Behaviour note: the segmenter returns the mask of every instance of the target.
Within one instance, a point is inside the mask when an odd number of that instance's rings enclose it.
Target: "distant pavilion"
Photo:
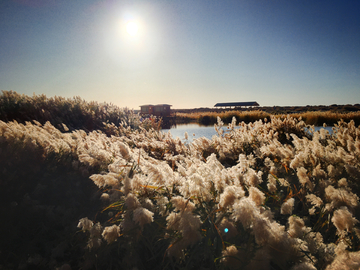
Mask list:
[[[173,105],[165,104],[159,104],[155,105],[144,105],[140,106],[141,109],[140,114],[143,115],[152,115],[160,117],[169,117],[171,114],[171,108],[169,108]]]

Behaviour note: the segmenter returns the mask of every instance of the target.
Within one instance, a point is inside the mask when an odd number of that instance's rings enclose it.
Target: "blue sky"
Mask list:
[[[0,90],[11,90],[28,95],[39,94],[68,97],[79,96],[88,101],[108,102],[123,107],[138,109],[140,105],[166,103],[176,108],[210,107],[219,102],[257,101],[261,106],[276,106],[350,104],[360,103],[360,1],[274,0],[171,0],[124,1],[108,0],[3,0],[0,4]],[[126,33],[126,25],[131,20],[138,25],[138,32],[133,36]]]

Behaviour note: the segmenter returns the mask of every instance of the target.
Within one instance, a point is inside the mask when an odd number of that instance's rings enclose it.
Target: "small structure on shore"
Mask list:
[[[231,108],[232,107],[236,108],[247,107],[260,106],[257,102],[253,101],[254,102],[238,102],[222,103],[218,103],[213,106],[216,107],[222,107],[227,108],[227,107]]]
[[[169,117],[171,114],[171,108],[169,108],[173,105],[165,104],[160,104],[156,105],[144,105],[140,106],[141,109],[140,114],[143,115],[153,115],[159,117]]]

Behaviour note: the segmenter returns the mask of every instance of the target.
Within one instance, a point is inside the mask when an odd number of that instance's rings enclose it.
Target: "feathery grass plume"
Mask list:
[[[210,183],[204,179],[203,178],[200,174],[196,173],[194,173],[185,180],[184,179],[184,184],[179,189],[179,190],[184,197],[188,197],[188,198],[193,196],[197,197],[201,197],[204,201],[208,201],[212,198],[210,192],[209,194],[210,188]]]
[[[231,206],[234,204],[235,200],[240,198],[244,196],[245,194],[245,192],[241,186],[240,187],[232,186],[227,186],[226,188],[225,186],[224,192],[220,194],[220,196],[219,207],[224,208]]]
[[[158,211],[161,216],[165,216],[167,211],[167,206],[169,202],[168,198],[165,196],[160,196],[160,197],[156,199],[156,204],[158,209],[159,209]]]
[[[100,223],[100,222],[94,224],[93,225],[90,229],[90,236],[87,244],[87,248],[90,250],[94,248],[98,248],[100,247],[102,242],[101,237],[102,227]]]
[[[290,270],[316,270],[317,268],[312,264],[308,262],[302,262],[292,267]]]
[[[152,201],[148,198],[144,198],[141,203],[142,206],[147,209],[151,211],[153,211],[154,205]]]
[[[338,172],[338,170],[336,170],[336,168],[331,164],[330,163],[327,167],[328,176],[334,178],[337,176]]]
[[[256,243],[260,246],[266,246],[273,236],[273,234],[270,220],[268,218],[264,218],[262,215],[258,215],[254,217],[252,229],[253,229],[253,235],[254,233]]]
[[[284,202],[281,206],[280,213],[283,215],[291,215],[294,207],[295,199],[293,198],[289,198],[288,200]]]
[[[146,170],[148,174],[148,176],[152,181],[155,185],[161,186],[166,185],[166,180],[164,176],[164,169],[165,165],[163,166],[158,166],[161,164],[154,164],[148,163],[146,167]]]
[[[277,185],[276,187],[277,182],[275,177],[271,174],[268,174],[268,180],[267,187],[269,191],[269,192],[274,193],[277,191]]]
[[[345,190],[348,186],[348,183],[346,178],[343,178],[339,180],[338,183],[337,182],[339,188],[345,188]]]
[[[262,173],[260,170],[257,174],[254,169],[250,168],[248,168],[247,173],[245,175],[245,180],[248,186],[252,186],[255,187],[261,183],[262,181],[261,177]]]
[[[296,238],[302,238],[303,234],[304,234],[305,224],[303,219],[299,217],[295,216],[290,216],[288,219],[289,229],[288,227],[288,232],[291,237]]]
[[[358,206],[358,203],[359,199],[357,195],[342,188],[336,189],[331,185],[329,185],[329,186],[325,188],[326,199],[331,203],[327,204],[327,208],[331,210],[331,209],[338,208],[342,206],[346,206],[351,210]]]
[[[231,269],[236,269],[241,265],[243,260],[239,257],[240,254],[236,246],[232,245],[230,246],[228,246],[222,253],[222,257],[221,262],[225,265]]]
[[[185,132],[184,135],[185,140],[188,140],[188,132]]]
[[[135,209],[133,213],[133,219],[136,224],[140,225],[141,228],[143,228],[145,224],[147,224],[153,222],[153,217],[154,213],[145,208],[141,207],[139,207]]]
[[[244,227],[244,228],[248,228],[253,222],[254,218],[260,214],[260,211],[253,200],[248,197],[243,197],[237,202],[232,206],[234,210],[232,215],[235,220],[236,221],[240,221]]]
[[[124,177],[123,181],[124,185],[123,183],[122,192],[126,195],[130,194],[129,193],[132,189],[132,183],[131,179],[128,174]]]
[[[294,160],[293,158],[290,164],[290,168],[295,169],[299,168],[304,166],[304,160],[306,159],[305,154],[306,153],[301,152],[297,154],[296,154],[294,158]]]
[[[249,189],[249,198],[250,198],[254,201],[257,206],[259,206],[263,205],[266,198],[264,193],[259,190],[258,188],[251,186]]]
[[[112,226],[105,227],[102,233],[102,236],[107,242],[109,244],[117,240],[117,239],[120,235],[120,227],[116,225],[112,225]]]
[[[307,175],[307,170],[303,167],[299,167],[301,168],[297,168],[297,174],[299,181],[304,188],[306,186],[311,192],[314,188],[314,187],[313,183],[312,183]]]
[[[344,235],[352,230],[356,222],[357,224],[358,222],[357,218],[353,218],[352,214],[349,212],[347,207],[344,206],[334,211],[333,216],[331,220],[337,229],[337,233],[340,235]]]
[[[201,240],[202,236],[199,230],[202,223],[199,216],[195,215],[189,211],[183,211],[179,213],[171,212],[166,219],[167,223],[167,229],[170,230],[179,231],[181,235],[180,240],[174,240],[170,245],[167,250],[167,255],[170,257],[174,257],[178,259],[183,258],[184,255],[183,250]]]
[[[175,209],[173,210],[182,212],[186,211],[191,212],[194,210],[195,210],[195,204],[189,200],[187,200],[184,198],[180,196],[176,196],[171,198],[171,202],[173,205]]]
[[[336,256],[335,257],[333,261],[327,266],[325,270],[356,270],[360,268],[360,251],[354,252],[350,252],[346,250],[346,246],[342,240],[335,249]]]
[[[275,163],[268,157],[266,157],[264,161],[264,165],[268,168],[270,168],[269,171],[270,174],[274,174],[274,176],[277,172],[275,165]]]
[[[319,179],[323,179],[327,178],[327,173],[323,170],[321,168],[321,164],[318,164],[315,169],[314,168],[312,175],[313,173],[313,176]]]
[[[125,205],[128,210],[134,210],[139,207],[140,207],[141,204],[140,203],[138,199],[134,194],[130,193],[128,193],[125,200]]]
[[[320,208],[323,204],[323,201],[318,197],[314,194],[308,194],[307,196],[306,194],[306,199],[309,203],[313,205],[313,207],[309,209],[309,213],[310,215],[314,215],[316,210],[316,208]]]
[[[110,199],[110,195],[107,193],[102,193],[102,195],[100,197],[101,200],[105,202],[109,201]]]
[[[308,246],[309,251],[313,254],[324,252],[325,252],[326,245],[323,242],[323,238],[321,233],[319,232],[315,232],[309,231],[313,229],[309,227],[308,227],[304,229],[304,237],[303,237],[306,242]],[[320,257],[322,256],[318,256],[322,259],[324,259]]]
[[[91,231],[89,230],[93,227],[94,223],[86,217],[81,219],[80,219],[78,224],[77,227],[82,229],[84,231]]]
[[[106,184],[106,180],[105,175],[98,174],[94,174],[89,177],[99,188],[101,188],[105,187],[107,183]]]
[[[131,160],[131,156],[129,147],[125,144],[121,142],[118,143],[118,144],[120,151],[121,155],[125,160],[129,161]]]
[[[202,237],[200,233],[200,227],[202,223],[200,219],[200,216],[194,214],[188,211],[181,213],[181,218],[180,222],[179,229],[181,232],[183,237],[182,240],[186,246],[188,246],[194,244],[199,241]]]

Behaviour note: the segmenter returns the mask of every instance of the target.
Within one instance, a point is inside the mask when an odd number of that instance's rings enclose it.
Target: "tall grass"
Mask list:
[[[208,112],[186,113],[177,113],[176,117],[180,119],[183,122],[196,122],[203,125],[214,125],[217,121],[217,117],[220,117],[224,123],[231,123],[234,116],[238,122],[243,122],[247,123],[254,122],[258,120],[270,119],[270,114],[262,111],[248,111],[244,112],[236,111],[225,111],[223,112]]]
[[[49,122],[57,128],[63,131],[81,129],[87,131],[99,130],[106,131],[105,124],[114,124],[115,126],[124,125],[134,128],[138,128],[141,124],[140,117],[131,110],[124,108],[120,108],[112,104],[93,102],[87,102],[79,97],[65,98],[57,96],[49,98],[44,95],[35,95],[31,97],[12,91],[2,91],[0,98],[0,120],[5,121],[16,121],[20,123],[35,120],[42,124]],[[151,123],[146,123],[146,125],[151,125]]]
[[[183,113],[177,113],[178,122],[184,123],[191,122],[195,122],[204,125],[214,125],[217,121],[217,117],[220,117],[227,124],[231,122],[234,116],[239,123],[243,121],[246,123],[254,122],[260,120],[270,119],[270,113],[258,110],[259,111],[234,111],[212,112]],[[348,122],[352,120],[354,121],[356,125],[360,125],[360,112],[335,113],[335,112],[308,111],[310,112],[296,113],[289,114],[295,118],[301,118],[306,124],[311,125],[321,126],[325,124],[332,126],[341,120]],[[286,114],[277,114],[274,116],[282,118],[286,116]]]
[[[21,231],[26,229],[22,215],[9,215],[20,206],[35,217],[31,221],[38,229],[29,231],[45,241],[36,241],[27,234],[22,234],[22,251],[16,244],[19,240],[14,233],[6,239],[15,245],[2,242],[1,268],[31,268],[44,269],[66,267],[89,269],[284,269],[355,269],[360,263],[359,197],[360,163],[360,129],[353,121],[336,123],[331,134],[325,130],[306,132],[304,121],[289,116],[283,117],[269,116],[266,121],[242,122],[239,129],[235,117],[227,127],[219,117],[214,127],[218,134],[211,139],[199,138],[191,142],[172,137],[170,132],[165,133],[150,129],[110,125],[116,132],[116,136],[108,136],[102,131],[85,132],[81,130],[62,132],[51,124],[6,122],[0,122],[1,150],[2,172],[6,177],[1,183],[3,191],[20,189],[27,192],[17,193],[13,200],[8,193],[3,204],[9,218],[2,221],[7,230]],[[53,178],[65,170],[73,172],[68,185],[58,191],[55,187],[67,178]],[[86,174],[99,192],[91,194],[91,187],[85,193],[83,178]],[[51,197],[55,192],[60,203],[62,195],[72,203],[59,207]],[[83,211],[81,215],[76,210],[89,206],[89,197],[94,197],[93,211]],[[40,183],[35,182],[44,166],[48,168]],[[22,159],[31,166],[16,169]],[[23,178],[27,172],[31,172],[31,182]],[[73,232],[78,222],[78,233]],[[31,153],[35,161],[25,153]]]
[[[324,123],[330,126],[332,126],[341,120],[345,121],[346,122],[354,121],[355,125],[360,125],[360,112],[335,113],[333,112],[321,112],[316,111],[312,112],[306,112],[298,114],[292,114],[292,116],[296,118],[300,118],[301,117],[305,123],[311,125],[322,126]]]

